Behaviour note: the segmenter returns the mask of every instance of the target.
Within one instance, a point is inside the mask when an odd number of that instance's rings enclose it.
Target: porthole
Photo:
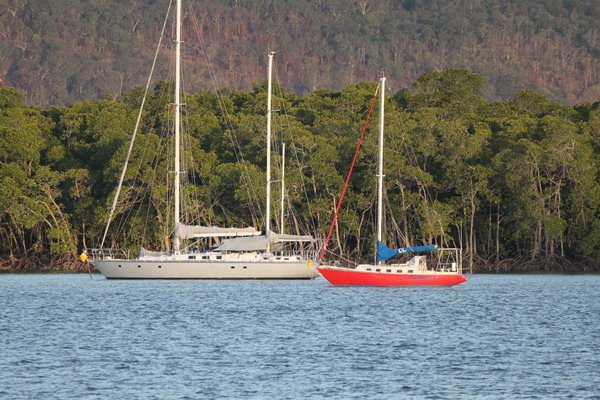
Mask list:
[[[190,260],[196,259],[196,256],[189,256],[188,259],[192,259]]]
[[[391,269],[387,269],[386,272],[390,273],[393,271]]]
[[[413,273],[413,270],[408,270],[408,273]]]
[[[376,269],[376,272],[380,272],[381,270],[380,269]]]
[[[141,268],[141,265],[138,265],[138,268]]]
[[[229,268],[234,269],[235,269],[235,266],[232,266]]]
[[[218,260],[222,259],[222,256],[216,256],[217,261]]]
[[[243,266],[243,269],[247,269],[247,266]]]
[[[159,265],[158,267],[159,269],[163,267]]]
[[[120,268],[122,268],[122,266],[120,265],[117,266]]]
[[[202,256],[203,261],[204,260],[209,259],[209,257],[207,256]]]
[[[371,271],[371,268],[367,268],[366,271]]]

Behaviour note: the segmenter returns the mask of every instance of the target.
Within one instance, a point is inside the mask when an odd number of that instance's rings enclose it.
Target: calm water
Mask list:
[[[107,281],[96,274],[92,280],[86,275],[0,275],[0,398],[12,399],[81,398],[368,398],[600,398],[600,276],[473,276],[467,284],[451,288],[330,288],[323,279],[312,281]]]

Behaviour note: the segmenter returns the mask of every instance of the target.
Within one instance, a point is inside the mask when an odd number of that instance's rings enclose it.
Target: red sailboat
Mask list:
[[[340,286],[450,286],[462,283],[467,280],[462,273],[462,254],[460,249],[440,249],[434,245],[418,246],[395,249],[388,248],[382,241],[383,185],[383,163],[385,76],[380,79],[380,103],[378,171],[378,204],[377,227],[377,251],[376,264],[360,264],[352,268],[337,265],[337,262],[329,263],[323,261],[329,240],[333,231],[356,159],[364,138],[371,115],[374,107],[376,94],[372,100],[367,118],[360,137],[342,192],[335,210],[333,220],[320,255],[320,264],[317,269],[326,280],[333,285]],[[426,256],[416,255],[404,263],[394,263],[384,264],[385,261],[403,253],[419,253],[428,251],[435,251],[437,261],[430,266]]]

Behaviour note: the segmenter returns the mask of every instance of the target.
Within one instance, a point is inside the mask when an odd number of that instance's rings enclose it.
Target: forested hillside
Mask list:
[[[534,88],[554,99],[572,104],[582,101],[596,101],[600,96],[600,1],[578,0],[312,0],[201,1],[190,0],[185,17],[186,77],[189,91],[205,88],[250,88],[250,84],[265,76],[266,52],[278,50],[279,77],[286,88],[300,95],[321,88],[339,89],[356,82],[376,79],[380,70],[385,70],[395,91],[409,86],[423,73],[450,67],[463,67],[483,75],[487,83],[482,94],[489,99],[508,99],[519,88]],[[145,80],[169,0],[0,0],[0,84],[13,86],[24,92],[30,105],[67,104],[80,100],[108,96],[115,98]],[[166,49],[158,67],[163,71],[169,69]]]
[[[564,271],[598,269],[600,261],[600,102],[571,106],[552,101],[538,92],[521,89],[504,102],[491,102],[481,96],[485,81],[478,75],[459,68],[422,75],[409,89],[389,92],[386,111],[386,241],[391,245],[434,243],[460,246],[479,270]],[[129,142],[142,93],[138,88],[125,93],[120,100],[87,100],[67,106],[27,106],[23,97],[13,88],[0,89],[0,254],[12,261],[32,257],[67,254],[98,245]],[[256,83],[251,91],[198,92],[186,94],[184,171],[189,182],[183,195],[188,223],[264,227],[265,133],[266,83]],[[274,117],[275,143],[286,142],[288,151],[287,172],[286,232],[310,233],[322,238],[331,220],[333,205],[339,193],[376,83],[368,82],[348,86],[341,91],[319,90],[299,96],[276,86],[273,108],[280,110]],[[148,101],[108,244],[138,252],[140,247],[168,249],[172,223],[168,210],[173,206],[169,146],[172,141],[172,119],[167,111],[174,87],[168,82],[158,82]],[[331,249],[353,260],[371,259],[374,245],[376,123],[367,135]],[[276,201],[272,215],[280,215]],[[280,176],[276,161],[272,173]]]

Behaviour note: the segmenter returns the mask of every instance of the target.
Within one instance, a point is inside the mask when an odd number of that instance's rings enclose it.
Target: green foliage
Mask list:
[[[19,107],[23,107],[25,104],[25,100],[23,95],[19,91],[14,88],[10,87],[0,87],[0,110],[5,109]]]
[[[390,246],[429,243],[461,246],[467,253],[487,258],[524,256],[540,259],[561,255],[573,259],[599,259],[600,213],[600,110],[597,103],[566,106],[531,90],[520,90],[506,102],[491,103],[482,98],[483,78],[463,69],[451,69],[422,75],[413,86],[390,95],[386,106],[385,145],[385,240]],[[0,253],[57,252],[98,245],[129,145],[141,94],[138,89],[128,92],[122,101],[92,100],[46,109],[25,106],[22,97],[12,89],[0,90]],[[185,223],[264,228],[265,200],[265,82],[258,82],[250,93],[236,90],[217,93],[202,91],[185,95],[183,177],[187,182],[181,194]],[[286,227],[279,226],[280,202],[273,201],[273,229],[323,236],[328,227],[376,84],[369,82],[349,86],[340,91],[317,90],[299,98],[278,86],[273,101],[278,112],[273,117],[273,180],[280,178],[280,144],[286,142]],[[172,145],[172,82],[159,82],[148,99],[107,244],[136,252],[140,247],[169,249],[173,223]],[[371,259],[374,248],[377,108],[347,194],[331,248],[358,259]],[[279,185],[272,185],[273,200],[281,196]]]

